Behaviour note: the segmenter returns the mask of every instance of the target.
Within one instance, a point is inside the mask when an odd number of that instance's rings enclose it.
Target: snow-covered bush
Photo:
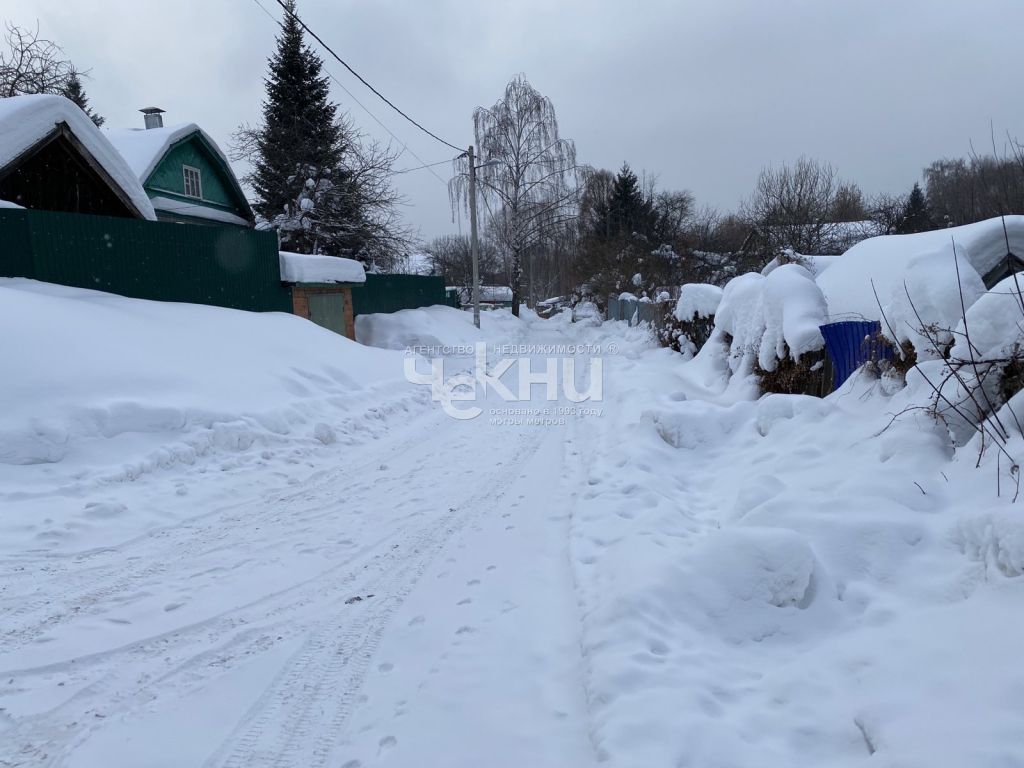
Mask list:
[[[689,360],[707,340],[714,326],[714,316],[722,297],[722,288],[707,284],[686,284],[681,287],[679,297],[673,310],[667,313],[662,326],[659,330],[659,340],[663,345],[681,353]],[[665,294],[666,302],[669,297]]]
[[[894,288],[882,308],[882,334],[897,346],[911,345],[917,360],[943,359],[954,340],[954,330],[963,317],[963,307],[971,307],[986,291],[980,275],[961,254],[953,255],[951,248],[949,253],[942,257],[927,255],[916,257],[905,265],[903,284]]]
[[[715,316],[715,326],[707,345],[708,355],[725,355],[731,376],[757,376],[762,391],[803,391],[811,387],[813,378],[821,376],[824,342],[819,327],[827,321],[827,308],[824,297],[808,270],[796,264],[779,266],[767,276],[756,273],[741,274],[726,285]]]
[[[684,321],[713,318],[722,299],[723,291],[720,287],[708,284],[686,284],[681,287],[680,294],[673,314],[677,320]]]
[[[1024,387],[1024,299],[1021,278],[1013,275],[1003,280],[973,303],[953,329],[941,328],[934,332],[930,340],[935,351],[947,336],[953,341],[946,359],[918,365],[914,375],[918,384],[922,383],[930,390],[931,412],[947,426],[955,443],[962,445],[979,432],[998,444],[1005,444],[1013,434],[1020,436],[1022,424],[1017,415],[1024,416],[1013,404],[1014,397]],[[933,350],[933,359],[939,354]]]

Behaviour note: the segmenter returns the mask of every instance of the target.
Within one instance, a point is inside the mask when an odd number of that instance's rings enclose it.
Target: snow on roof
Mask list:
[[[322,255],[300,254],[280,251],[280,268],[282,282],[293,283],[364,283],[366,279],[364,267],[360,262],[352,259]]]
[[[24,209],[24,207],[12,202],[5,200],[0,200],[0,209]]]
[[[151,198],[152,205],[156,210],[179,215],[206,219],[223,223],[249,227],[252,223],[244,218],[230,212],[216,209],[209,206],[196,203],[189,203],[160,196]]]
[[[217,144],[194,122],[176,125],[147,129],[104,129],[104,132],[132,169],[140,181],[144,183],[170,148],[176,143],[196,133],[200,133],[227,165],[228,160]]]
[[[4,168],[52,133],[56,125],[64,123],[95,161],[113,180],[144,218],[155,220],[155,212],[137,176],[104,134],[81,109],[68,99],[57,95],[39,94],[18,96],[0,99],[0,169]]]
[[[956,278],[952,255],[954,242],[957,255],[975,269],[976,275],[962,275],[962,281],[980,275],[982,279],[1007,256],[1007,236],[1010,241],[1010,251],[1024,256],[1024,216],[1006,216],[1006,238],[999,218],[917,234],[893,234],[860,242],[836,260],[816,279],[828,303],[828,311],[832,318],[843,319],[858,316],[875,321],[880,318],[879,301],[885,306],[897,295],[905,295],[903,285],[905,281],[913,294],[916,283],[932,280],[955,286]],[[920,268],[921,260],[932,259],[931,268]],[[923,317],[929,324],[940,318]]]

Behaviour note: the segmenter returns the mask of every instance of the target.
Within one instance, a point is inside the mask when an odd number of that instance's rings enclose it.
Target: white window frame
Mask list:
[[[191,166],[183,165],[183,174],[184,192],[185,196],[203,200],[201,169]],[[195,175],[193,177],[194,184],[190,185],[190,172]],[[191,185],[195,187],[194,193],[189,191]]]

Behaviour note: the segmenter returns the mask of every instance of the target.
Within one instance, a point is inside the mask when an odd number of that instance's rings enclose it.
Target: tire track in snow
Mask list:
[[[215,617],[122,647],[38,668],[4,673],[16,676],[64,671],[80,676],[92,666],[95,679],[54,710],[22,721],[3,735],[11,750],[19,744],[17,764],[60,765],[103,723],[92,718],[135,712],[157,697],[155,691],[180,696],[205,685],[218,676],[281,641],[307,630],[312,622],[303,613],[333,611],[336,619],[323,630],[315,630],[307,646],[307,661],[291,680],[328,678],[324,670],[311,669],[330,647],[340,650],[351,647],[362,649],[363,661],[350,655],[334,661],[333,692],[355,689],[388,618],[451,535],[486,506],[486,499],[501,483],[503,473],[514,474],[508,465],[521,463],[529,452],[519,443],[511,461],[472,485],[473,492],[438,520],[405,533],[406,519],[392,520],[390,532],[362,549],[362,553],[305,581]],[[440,465],[434,463],[436,451],[428,449],[409,473],[388,480],[395,490],[392,494],[378,481],[354,483],[361,491],[347,500],[355,503],[392,497],[406,486],[431,487]],[[338,510],[322,500],[347,494],[332,471],[325,473],[316,487],[307,486],[285,498],[315,501],[331,516]],[[347,606],[343,601],[354,594],[375,592],[382,600]],[[297,688],[289,682],[273,710],[279,712]],[[407,453],[430,443],[410,439],[401,453]],[[346,718],[349,709],[336,710],[335,722]],[[363,464],[364,470],[379,464],[380,456]],[[294,511],[287,507],[281,516],[289,518]],[[469,441],[462,441],[463,450],[471,449]],[[213,531],[218,520],[212,520],[208,528]],[[196,528],[185,526],[193,537]],[[389,462],[399,453],[387,455]],[[425,432],[437,429],[432,423]]]
[[[325,766],[334,754],[334,747],[351,712],[372,659],[390,619],[434,559],[454,535],[484,511],[491,496],[499,495],[516,480],[516,470],[538,447],[530,438],[521,438],[511,462],[503,464],[495,474],[478,484],[476,492],[431,526],[418,532],[403,550],[408,550],[397,569],[385,572],[377,579],[366,582],[365,588],[376,596],[360,605],[366,609],[354,619],[348,612],[339,612],[334,619],[317,630],[217,754],[207,762],[203,768],[247,768],[251,766]]]
[[[213,542],[231,540],[233,546],[240,547],[261,543],[264,535],[255,535],[261,525],[280,518],[282,505],[287,505],[289,516],[299,512],[290,503],[300,499],[312,502],[307,512],[323,509],[322,496],[335,488],[347,477],[364,478],[380,461],[380,456],[354,467],[317,472],[299,489],[285,494],[270,492],[264,498],[235,503],[172,527],[159,529],[123,545],[82,556],[91,559],[101,555],[111,562],[100,564],[87,571],[79,571],[73,562],[56,571],[49,580],[38,586],[34,598],[19,597],[12,606],[0,604],[5,624],[14,628],[5,630],[0,639],[7,653],[37,639],[46,632],[86,614],[88,607],[107,605],[114,597],[139,591],[142,586],[166,574],[180,573],[189,559],[203,553]],[[432,418],[422,433],[405,442],[389,459],[409,453],[436,431],[436,418]],[[86,589],[77,591],[59,583],[69,578],[88,585]],[[137,568],[129,563],[147,563]],[[17,627],[18,622],[27,618],[27,622]]]

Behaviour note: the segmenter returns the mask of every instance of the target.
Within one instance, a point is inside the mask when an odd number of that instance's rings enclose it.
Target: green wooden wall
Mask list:
[[[244,218],[248,216],[248,211],[242,206],[229,180],[224,178],[224,171],[219,160],[215,160],[199,135],[195,134],[173,146],[146,180],[144,186],[149,196],[163,196],[193,204],[205,204],[212,208],[235,214]],[[185,195],[183,169],[186,165],[201,169],[203,200]]]
[[[0,276],[19,277],[110,292],[136,298],[206,304],[246,310],[292,312],[290,289],[281,284],[276,234],[237,227],[208,227],[43,211],[0,209]]]

